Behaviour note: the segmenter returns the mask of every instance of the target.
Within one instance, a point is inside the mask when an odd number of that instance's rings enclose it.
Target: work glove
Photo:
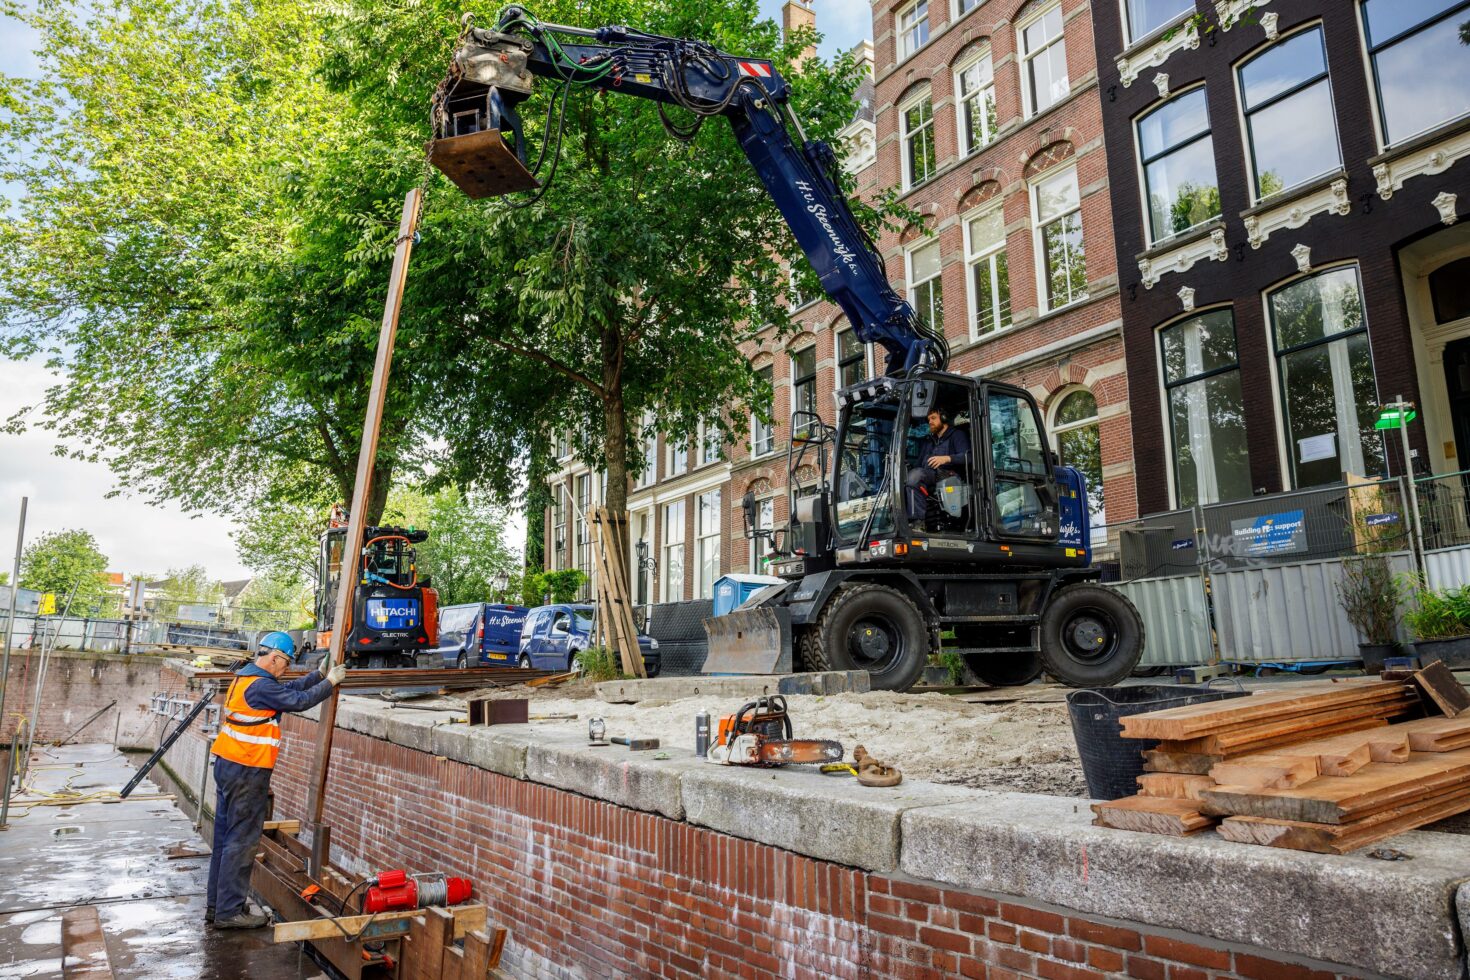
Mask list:
[[[348,668],[345,664],[337,664],[330,669],[325,675],[325,679],[335,687],[341,683],[346,677]]]

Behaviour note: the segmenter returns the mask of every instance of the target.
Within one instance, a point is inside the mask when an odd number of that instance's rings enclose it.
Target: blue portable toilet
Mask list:
[[[722,576],[714,585],[712,615],[716,617],[732,612],[756,591],[769,585],[783,584],[785,580],[776,576],[740,573],[733,573]]]

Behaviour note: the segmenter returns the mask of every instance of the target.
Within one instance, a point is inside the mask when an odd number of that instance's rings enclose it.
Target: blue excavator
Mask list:
[[[521,6],[509,6],[492,29],[467,26],[433,102],[432,162],[472,198],[544,193],[548,146],[552,143],[551,109],[534,166],[519,109],[540,79],[562,86],[552,110],[578,86],[654,101],[671,137],[688,140],[708,117],[724,117],[828,296],[843,310],[859,341],[881,347],[887,358],[881,375],[838,390],[835,428],[810,411],[793,414],[787,460],[788,525],[782,530],[756,529],[753,497],[743,500],[748,537],[758,538],[783,569],[782,582],[757,591],[734,612],[705,622],[710,644],[705,672],[761,673],[793,670],[867,670],[874,689],[908,690],[941,649],[955,652],[987,684],[1022,684],[1046,673],[1065,684],[1090,687],[1114,684],[1134,671],[1144,648],[1143,620],[1126,597],[1097,583],[1101,572],[1092,562],[1086,479],[1076,468],[1058,464],[1033,397],[1014,384],[947,372],[949,350],[940,325],[928,325],[887,281],[881,256],[856,219],[840,184],[838,160],[827,142],[807,138],[790,106],[790,88],[772,61],[727,54],[700,40],[662,36],[623,26],[585,28],[540,22]],[[818,481],[799,485],[795,474],[815,467]],[[937,443],[950,451],[928,456]]]

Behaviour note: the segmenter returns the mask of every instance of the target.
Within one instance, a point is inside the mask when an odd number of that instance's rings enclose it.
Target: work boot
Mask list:
[[[213,924],[215,920],[215,908],[211,906],[206,908],[204,920],[206,924]]]
[[[216,919],[213,926],[217,929],[255,929],[263,927],[268,923],[268,917],[263,914],[252,914],[247,911],[243,911],[226,919]]]

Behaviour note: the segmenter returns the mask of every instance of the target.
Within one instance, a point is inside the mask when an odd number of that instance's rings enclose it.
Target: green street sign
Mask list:
[[[1404,410],[1394,407],[1384,407],[1375,423],[1375,430],[1396,429],[1402,427],[1402,425],[1417,418],[1417,411],[1411,407]]]

